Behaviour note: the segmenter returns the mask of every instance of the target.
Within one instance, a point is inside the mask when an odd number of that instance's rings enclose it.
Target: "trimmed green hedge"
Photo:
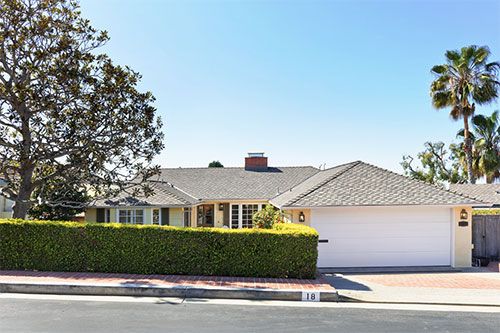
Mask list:
[[[473,211],[473,215],[500,215],[500,209],[476,209],[474,210]]]
[[[157,274],[218,275],[225,276],[315,278],[316,270],[318,234],[314,229],[296,224],[280,224],[271,229],[248,229],[234,230],[215,228],[185,228],[162,226],[91,223],[30,221],[8,219],[0,221],[0,269],[23,270]]]

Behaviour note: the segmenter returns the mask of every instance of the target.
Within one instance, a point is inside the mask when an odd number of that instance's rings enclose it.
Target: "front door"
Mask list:
[[[200,227],[214,227],[214,205],[201,205],[197,207],[197,226]]]

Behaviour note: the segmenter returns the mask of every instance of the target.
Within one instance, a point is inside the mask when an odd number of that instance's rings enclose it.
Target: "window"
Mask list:
[[[153,209],[152,212],[152,224],[155,225],[161,225],[160,220],[160,209]]]
[[[199,207],[198,205],[197,218],[197,226],[202,227],[213,227],[214,225],[214,205],[200,205]]]
[[[108,224],[111,220],[110,215],[110,209],[105,209],[105,217],[104,222],[108,222]]]
[[[143,224],[144,220],[144,214],[142,209],[120,209],[119,212],[119,217],[118,221],[121,223],[130,224]]]
[[[231,205],[231,228],[235,229],[239,228],[239,205]]]
[[[186,227],[190,227],[191,225],[191,208],[184,208],[183,211],[183,225]]]
[[[242,228],[251,228],[253,227],[252,220],[253,214],[259,210],[258,207],[260,207],[256,204],[251,204],[247,205],[243,204],[242,207]]]
[[[231,228],[235,229],[240,228],[253,228],[252,218],[255,213],[265,207],[265,205],[257,204],[231,204],[231,213],[230,218],[231,224]]]

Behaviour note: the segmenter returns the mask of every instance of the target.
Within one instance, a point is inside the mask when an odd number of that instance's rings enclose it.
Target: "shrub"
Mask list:
[[[267,205],[265,208],[257,212],[252,216],[252,220],[254,227],[258,228],[271,229],[273,225],[279,223],[283,223],[284,221],[282,213],[271,205]]]
[[[0,269],[55,271],[155,274],[218,275],[233,276],[264,277],[312,278],[315,276],[316,268],[318,235],[314,229],[300,225],[288,224],[278,224],[272,229],[242,229],[236,230],[217,228],[184,228],[167,226],[137,225],[128,225],[113,223],[85,224],[70,222],[29,221],[8,219],[0,221]]]
[[[473,215],[500,215],[500,209],[476,209],[474,210],[473,211]]]

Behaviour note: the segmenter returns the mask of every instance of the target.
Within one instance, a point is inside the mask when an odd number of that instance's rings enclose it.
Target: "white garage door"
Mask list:
[[[435,208],[412,207],[408,208],[392,207],[362,207],[360,208],[334,208],[312,209],[311,214],[311,226],[318,230],[320,242],[318,246],[319,254],[318,267],[371,267],[394,266],[428,266],[451,265],[451,209],[439,207]]]

